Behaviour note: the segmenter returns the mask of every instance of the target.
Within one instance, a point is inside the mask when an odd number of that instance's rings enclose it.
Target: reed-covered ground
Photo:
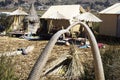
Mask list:
[[[25,47],[33,45],[35,47],[34,50],[26,55],[18,55],[7,58],[1,58],[1,61],[0,65],[2,64],[5,66],[0,66],[0,75],[0,79],[5,80],[26,80],[34,64],[41,52],[42,52],[48,41],[46,40],[33,41],[29,41],[24,39],[14,38],[8,37],[4,36],[6,37],[0,37],[0,54],[1,54],[5,52],[11,52],[16,50],[20,48],[25,48]],[[104,43],[106,47],[104,49],[100,49],[103,63],[104,67],[105,74],[106,80],[119,80],[120,68],[120,64],[119,59],[120,61],[120,45],[116,43],[110,44],[104,42]],[[80,58],[82,59],[82,63],[84,70],[84,74],[85,74],[83,78],[81,79],[86,80],[94,80],[94,71],[93,60],[91,50],[90,48],[83,49],[77,48],[79,54],[80,52]],[[53,61],[63,54],[71,52],[70,51],[70,47],[65,45],[55,45],[54,49],[52,50],[51,55],[49,58],[48,63],[52,62]],[[49,79],[47,80],[56,80],[56,77],[56,76],[52,77],[48,77]],[[57,78],[57,79],[58,80],[61,77]],[[4,75],[3,73],[4,71]],[[63,80],[62,78],[61,80]]]

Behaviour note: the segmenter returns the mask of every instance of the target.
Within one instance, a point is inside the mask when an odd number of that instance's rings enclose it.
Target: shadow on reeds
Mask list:
[[[105,44],[111,45],[115,45],[120,44],[120,38],[116,37],[107,36],[101,35],[95,35],[96,38],[98,42],[107,43]]]

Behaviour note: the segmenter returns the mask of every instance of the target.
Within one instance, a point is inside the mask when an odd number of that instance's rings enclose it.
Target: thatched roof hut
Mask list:
[[[42,15],[40,21],[41,19],[41,29],[40,33],[42,34],[46,34],[53,33],[53,34],[59,30],[62,29],[62,26],[64,29],[67,28],[71,23],[70,24],[71,20],[72,19],[77,15],[82,13],[85,12],[85,11],[82,6],[78,5],[54,5],[56,6],[52,6]]]
[[[29,14],[26,18],[26,19],[28,23],[28,34],[29,32],[35,34],[36,34],[36,32],[39,27],[39,18],[35,9],[34,4],[35,3],[32,3],[30,9],[29,10]]]
[[[13,18],[13,23],[11,25],[9,30],[12,31],[18,30],[19,29],[23,27],[23,21],[24,17],[28,15],[24,10],[23,12],[23,10],[20,6],[18,9],[14,11],[9,14],[9,17]]]

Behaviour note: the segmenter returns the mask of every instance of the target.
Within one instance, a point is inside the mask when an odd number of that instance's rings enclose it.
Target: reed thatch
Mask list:
[[[39,22],[39,18],[35,9],[34,4],[35,3],[32,3],[29,10],[29,15],[25,18],[28,23],[28,34],[29,32],[34,34],[35,33],[36,34],[37,29],[40,27]]]
[[[24,27],[23,22],[23,18],[24,20],[25,16],[29,15],[24,11],[23,10],[20,6],[18,9],[10,13],[9,17],[12,19],[13,17],[13,21],[11,25],[10,26],[9,30],[12,31],[18,30],[23,28]]]
[[[39,20],[39,18],[35,9],[34,4],[35,3],[32,3],[29,10],[29,16],[26,17],[28,20],[38,22]]]
[[[75,46],[71,46],[69,54],[65,54],[63,55],[59,58],[48,65],[43,75],[44,76],[51,77],[55,77],[53,78],[59,77],[60,80],[62,79],[63,80],[63,79],[68,80],[78,80],[82,78],[83,78],[84,74],[84,69],[82,64],[82,60],[80,56],[79,52],[77,52],[77,48],[76,50]]]

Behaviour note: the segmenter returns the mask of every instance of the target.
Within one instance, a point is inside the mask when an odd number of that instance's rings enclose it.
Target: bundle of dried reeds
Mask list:
[[[63,79],[64,78],[66,80],[66,79],[69,80],[80,80],[84,75],[84,69],[82,63],[83,62],[81,58],[80,54],[77,50],[77,49],[73,44],[70,49],[70,50],[69,54],[67,54],[63,56],[63,55],[51,64],[50,63],[50,67],[47,69],[46,70],[44,74],[46,76],[51,76],[58,77],[58,76],[62,78]]]
[[[73,79],[77,80],[81,80],[79,79],[82,78],[84,75],[84,69],[82,63],[82,59],[81,59],[79,54],[81,54],[77,51],[77,47],[76,49],[74,45],[73,44],[70,50],[70,54],[72,57],[72,59],[70,65],[69,64],[68,69],[65,75],[66,76],[68,80],[75,80]]]

